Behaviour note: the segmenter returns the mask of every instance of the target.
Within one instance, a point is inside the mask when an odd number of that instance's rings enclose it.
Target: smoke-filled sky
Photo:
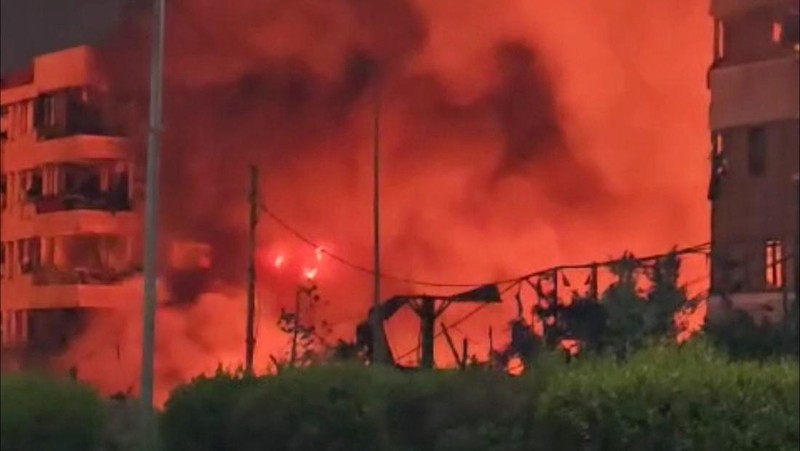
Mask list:
[[[0,69],[3,73],[24,66],[36,55],[91,42],[100,42],[119,20],[123,5],[129,0],[1,0],[0,5]]]
[[[711,48],[711,27],[706,1],[640,0],[599,0],[580,2],[513,0],[340,0],[171,0],[168,4],[165,99],[163,223],[165,236],[207,241],[214,247],[210,275],[195,281],[197,293],[241,288],[245,272],[247,164],[261,167],[263,199],[275,212],[332,251],[371,267],[371,162],[373,94],[379,86],[381,102],[384,271],[398,276],[460,282],[494,280],[561,263],[605,259],[626,249],[643,254],[706,241],[708,228],[705,192],[708,170],[707,98],[705,79]],[[115,92],[145,103],[147,96],[148,21],[130,12],[118,26],[111,24],[118,9],[95,5],[107,25],[90,20],[92,13],[74,14],[89,21],[87,40],[106,32],[104,59]],[[266,311],[291,304],[291,288],[307,265],[317,266],[313,251],[264,218],[259,229],[261,292],[274,302]],[[348,321],[363,314],[370,298],[370,278],[324,259],[317,277],[324,297],[331,300],[324,314],[330,321]],[[23,12],[46,1],[3,1],[3,68],[19,64],[29,53],[61,47],[25,27],[6,28],[12,6]],[[389,329],[405,348],[416,341],[414,325],[406,321],[407,333]],[[386,295],[422,289],[391,283],[384,286]],[[36,20],[57,22],[70,15],[48,11]],[[492,317],[463,328],[483,334]],[[280,254],[288,260],[280,271],[270,264]],[[72,44],[77,35],[64,31],[60,42]],[[215,337],[226,326],[215,322]]]

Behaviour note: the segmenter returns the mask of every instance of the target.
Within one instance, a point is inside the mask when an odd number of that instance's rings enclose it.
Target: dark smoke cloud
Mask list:
[[[497,73],[496,82],[484,94],[466,103],[452,98],[444,82],[431,72],[411,73],[408,68],[426,45],[427,25],[421,12],[409,0],[375,2],[352,0],[323,8],[319,2],[272,2],[262,7],[243,0],[230,8],[237,19],[236,12],[251,9],[264,21],[256,24],[242,23],[239,28],[269,36],[282,16],[304,25],[308,21],[320,30],[316,39],[329,39],[325,34],[349,33],[335,49],[338,66],[321,71],[307,50],[281,53],[255,50],[251,39],[237,40],[224,25],[229,18],[214,15],[215,5],[173,1],[168,16],[166,106],[163,166],[163,221],[168,235],[212,243],[215,257],[208,276],[241,285],[245,272],[241,263],[246,261],[246,235],[243,205],[247,164],[257,163],[271,175],[292,170],[300,160],[311,158],[333,159],[351,167],[349,177],[358,176],[357,158],[364,148],[328,145],[352,139],[354,118],[368,111],[377,85],[388,114],[403,116],[403,133],[397,146],[404,150],[389,156],[395,172],[412,175],[419,164],[440,165],[444,174],[451,165],[464,166],[466,157],[493,162],[489,174],[475,174],[475,196],[463,196],[449,210],[475,225],[502,219],[488,212],[478,215],[468,212],[492,201],[491,191],[507,177],[549,177],[546,183],[529,180],[526,184],[540,185],[555,199],[577,203],[601,200],[605,191],[596,170],[578,162],[566,140],[553,85],[537,51],[522,41],[500,41],[495,44],[492,70]],[[147,76],[144,70],[132,75],[131,68],[147,68],[147,20],[142,18],[126,30],[106,53],[109,70],[118,90],[138,98],[138,104],[146,106]],[[464,150],[462,156],[437,147],[442,136],[463,136],[473,133],[483,138],[498,133],[499,156],[475,154],[476,150]],[[395,245],[429,254],[447,255],[440,245],[431,247],[432,238],[411,221]],[[266,198],[281,198],[280,202],[302,202],[300,178],[279,193],[266,193]],[[246,67],[233,76],[214,66],[243,51]],[[207,283],[203,277],[183,277],[181,294],[200,294]],[[343,31],[339,23],[351,21],[356,31]],[[186,286],[194,279],[195,290]],[[144,151],[139,138],[138,153]],[[580,179],[577,189],[573,177]],[[143,107],[140,122],[145,120]]]
[[[244,340],[247,164],[260,166],[264,199],[272,209],[322,245],[365,266],[371,266],[371,195],[372,89],[381,85],[383,270],[403,277],[479,283],[561,263],[617,256],[624,248],[649,253],[706,240],[707,131],[705,78],[711,39],[707,8],[702,2],[615,0],[592,2],[532,2],[527,0],[347,1],[297,0],[169,0],[167,46],[166,129],[163,150],[163,236],[208,241],[214,246],[210,273],[170,274],[173,298],[189,300],[206,291],[194,305],[159,311],[156,371],[162,400],[169,388],[201,372],[213,372],[219,362],[240,365]],[[294,290],[307,263],[315,264],[313,250],[265,219],[259,227],[259,363],[285,350],[285,340],[274,326],[280,307],[292,308]],[[104,387],[112,387],[115,373],[137,374],[141,309],[132,303],[112,321],[96,321],[70,354]],[[108,47],[105,60],[117,94],[147,107],[148,17],[133,13]],[[335,325],[336,337],[350,338],[371,297],[370,277],[323,259],[317,281],[328,304],[318,314]],[[476,342],[475,352],[484,355],[486,328],[500,332],[514,311],[514,301],[484,310],[459,328]],[[411,313],[401,312],[387,326],[393,348],[400,353],[416,345],[418,325]],[[132,148],[138,158],[143,157],[146,108],[140,108]],[[95,357],[98,346],[122,341],[123,359]],[[384,281],[383,295],[417,292],[423,288]],[[455,305],[442,318],[448,324],[467,312]],[[286,255],[286,265],[276,270],[271,263],[276,255]]]
[[[83,44],[93,44],[101,42],[113,31],[125,6],[131,0],[58,0],[3,0],[0,4],[0,70],[4,73],[18,69],[28,64],[35,56]]]

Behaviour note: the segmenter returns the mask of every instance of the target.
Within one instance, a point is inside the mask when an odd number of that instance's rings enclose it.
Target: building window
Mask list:
[[[0,278],[5,278],[6,276],[6,244],[4,243],[0,243]]]
[[[778,22],[773,22],[773,42],[796,51],[800,50],[800,19],[797,14],[789,14],[780,21]]]
[[[766,269],[765,276],[766,286],[769,288],[781,288],[783,285],[784,263],[784,259],[782,255],[782,246],[780,240],[770,240],[766,242],[765,269]]]
[[[4,211],[7,207],[7,199],[8,181],[7,177],[4,173],[0,178],[0,209]]]
[[[759,176],[763,175],[766,169],[766,134],[763,127],[756,127],[749,130],[747,138],[748,150],[748,172],[753,176]]]

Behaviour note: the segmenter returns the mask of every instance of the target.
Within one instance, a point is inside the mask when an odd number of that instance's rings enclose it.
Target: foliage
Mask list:
[[[596,300],[591,292],[583,294],[573,290],[570,302],[564,302],[556,297],[554,290],[544,290],[541,283],[535,286],[539,300],[534,307],[534,315],[544,321],[544,343],[551,348],[558,348],[563,340],[578,340],[583,351],[596,352],[608,351],[623,359],[649,342],[670,341],[675,338],[675,314],[690,303],[685,291],[679,286],[680,258],[674,252],[646,265],[627,252],[619,261],[610,268],[616,280]],[[643,285],[649,286],[645,291]]]
[[[164,447],[169,450],[200,451],[204,450],[223,451],[236,449],[229,445],[226,424],[238,399],[248,393],[249,389],[255,386],[259,380],[240,371],[233,373],[227,373],[219,369],[213,377],[200,376],[188,384],[181,386],[173,392],[165,406],[165,410],[159,421]]]
[[[2,399],[0,406],[0,450],[5,451],[36,450],[41,451],[84,451],[97,449],[102,436],[103,426],[103,406],[101,400],[93,390],[72,380],[60,380],[47,378],[42,376],[26,375],[3,375],[0,385],[0,395]]]
[[[637,449],[670,450],[712,449],[743,450],[771,449],[780,450],[796,449],[800,444],[798,397],[798,369],[796,363],[760,365],[752,363],[730,364],[703,343],[694,343],[683,349],[655,348],[635,355],[625,364],[603,359],[583,362],[548,385],[538,402],[536,428],[544,449]]]
[[[401,372],[392,369],[333,364],[287,370],[274,377],[254,379],[248,383],[219,374],[215,383],[193,384],[175,393],[184,399],[170,401],[165,415],[198,416],[179,420],[161,430],[171,450],[263,450],[267,443],[272,450],[332,450],[418,451],[485,450],[494,451],[636,449],[670,450],[709,449],[751,450],[760,449],[796,449],[800,443],[798,396],[800,377],[796,361],[763,363],[732,362],[702,339],[681,347],[676,345],[649,347],[631,354],[624,362],[601,355],[588,355],[570,366],[552,352],[539,352],[526,375],[517,378],[486,370]],[[176,410],[179,403],[196,408]],[[168,436],[177,434],[185,441],[176,441]],[[216,443],[207,437],[225,437]]]
[[[406,375],[394,389],[384,395],[388,433],[394,451],[502,450],[522,449],[522,443],[528,438],[526,425],[532,421],[533,401],[532,391],[528,391],[529,385],[527,379],[509,377],[501,373],[476,370],[432,373],[426,372]]]
[[[239,403],[229,423],[232,448],[241,451],[261,451],[268,442],[274,450],[328,450],[381,449],[382,434],[380,412],[380,396],[374,396],[376,379],[375,374],[361,367],[332,365],[332,366],[288,370],[275,377],[264,380],[257,389]]]
[[[295,306],[293,311],[281,310],[278,322],[279,329],[290,337],[288,341],[289,350],[287,355],[280,358],[271,356],[275,369],[279,372],[291,367],[299,367],[308,366],[325,358],[329,347],[319,329],[326,331],[329,327],[325,321],[316,322],[313,314],[317,306],[322,302],[317,285],[309,281],[308,285],[298,286],[295,295]]]
[[[797,358],[799,353],[800,337],[798,325],[800,321],[800,309],[797,302],[792,302],[788,314],[777,324],[757,324],[752,317],[744,311],[732,310],[727,318],[716,321],[706,325],[705,334],[711,342],[723,350],[734,359],[750,359],[761,360],[783,356],[793,356]]]

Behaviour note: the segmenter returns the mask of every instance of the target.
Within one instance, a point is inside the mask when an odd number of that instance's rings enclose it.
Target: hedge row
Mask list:
[[[724,449],[728,451],[765,449],[792,450],[800,448],[799,375],[797,360],[784,363],[730,363],[699,343],[680,350],[663,348],[648,349],[624,364],[598,357],[562,368],[557,364],[539,364],[533,373],[517,379],[481,371],[422,373],[411,374],[342,365],[318,367],[258,380],[225,375],[200,379],[178,390],[168,402],[160,427],[166,450],[200,451],[241,450],[385,450],[389,451],[638,450]]]
[[[69,380],[55,380],[36,375],[3,375],[0,381],[0,451],[84,451],[96,449],[101,440],[104,424],[104,414],[102,401],[92,389]]]
[[[691,450],[695,449],[754,450],[792,450],[800,448],[800,372],[797,361],[757,363],[727,361],[699,343],[682,349],[654,348],[639,353],[623,364],[608,358],[590,358],[568,365],[544,355],[530,374],[516,378],[478,370],[462,372],[407,373],[345,365],[321,366],[267,378],[249,378],[224,374],[196,380],[174,391],[159,422],[165,451],[285,450],[458,451],[615,450]],[[115,428],[111,413],[92,390],[70,381],[54,381],[37,376],[3,376],[0,438],[2,451],[83,451],[111,449],[106,433]]]

